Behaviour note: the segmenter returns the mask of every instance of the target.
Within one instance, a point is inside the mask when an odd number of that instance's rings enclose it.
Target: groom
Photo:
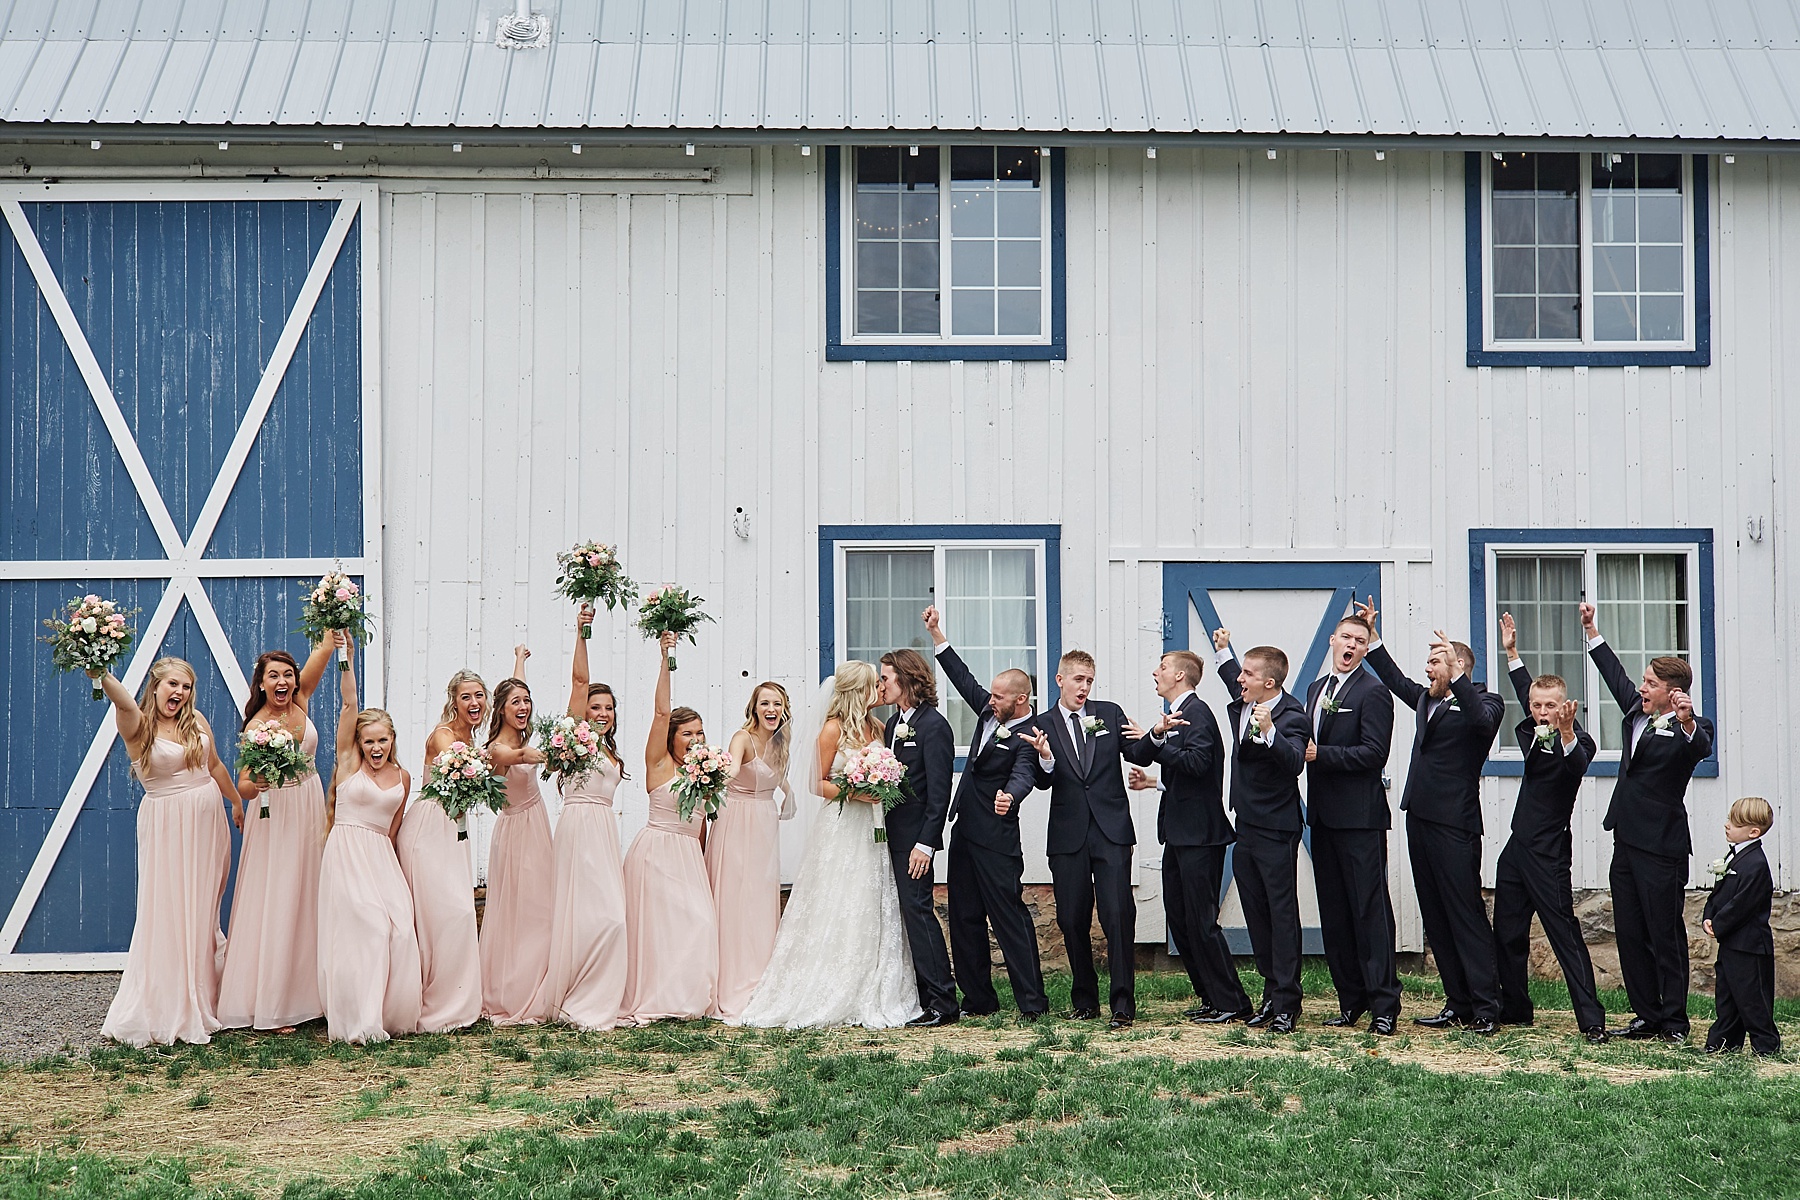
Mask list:
[[[906,798],[887,815],[888,842],[902,914],[915,969],[922,1014],[908,1024],[922,1029],[955,1023],[960,1015],[945,938],[934,907],[933,855],[940,849],[950,798],[955,753],[954,736],[948,720],[938,711],[934,670],[916,650],[905,648],[883,654],[880,665],[879,702],[899,710],[885,724],[885,742],[907,769],[901,786]]]

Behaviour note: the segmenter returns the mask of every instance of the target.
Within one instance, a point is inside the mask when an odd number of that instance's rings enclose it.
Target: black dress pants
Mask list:
[[[1573,912],[1570,857],[1566,854],[1559,856],[1534,851],[1529,847],[1510,840],[1497,862],[1493,928],[1500,997],[1500,1021],[1508,1023],[1530,1023],[1535,1013],[1528,987],[1530,924],[1533,912],[1538,916],[1567,982],[1578,1027],[1584,1031],[1605,1026],[1606,1015],[1597,998],[1590,955]]]
[[[1338,829],[1314,825],[1312,832],[1311,856],[1318,898],[1324,954],[1343,1012],[1398,1017],[1401,1005],[1401,991],[1397,975],[1395,921],[1388,884],[1388,829]]]
[[[1301,1003],[1301,933],[1296,878],[1300,831],[1269,830],[1239,822],[1233,854],[1234,871],[1258,969],[1264,978],[1262,1006],[1272,1012],[1299,1015]]]
[[[1130,1018],[1135,1018],[1135,906],[1130,879],[1130,858],[1133,847],[1114,843],[1090,820],[1084,845],[1074,852],[1048,855],[1059,922],[1073,978],[1071,1001],[1073,1009],[1099,1009],[1098,979],[1094,964],[1090,929],[1096,907],[1108,945],[1111,1012]]]
[[[1447,1007],[1463,1018],[1478,1021],[1497,1021],[1500,1015],[1492,929],[1489,924],[1480,881],[1480,834],[1414,817],[1409,813],[1407,823],[1408,847],[1427,943],[1436,961],[1447,996]]]
[[[1224,934],[1218,923],[1226,846],[1164,846],[1162,885],[1165,912],[1171,937],[1197,997],[1207,1006],[1226,1012],[1248,1011],[1250,1003],[1239,978]]]
[[[1635,1015],[1656,1031],[1688,1034],[1690,1027],[1687,1005],[1690,960],[1684,908],[1687,858],[1659,855],[1615,841],[1610,873],[1616,936],[1623,983]]]
[[[953,836],[948,852],[948,921],[955,979],[962,992],[962,1010],[975,1015],[997,1012],[1000,1003],[992,983],[989,925],[1002,953],[1017,1006],[1022,1014],[1041,1014],[1047,1010],[1034,924],[1020,892],[1024,860]]]

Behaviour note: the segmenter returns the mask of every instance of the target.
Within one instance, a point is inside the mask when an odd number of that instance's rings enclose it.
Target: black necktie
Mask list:
[[[1078,713],[1071,712],[1069,717],[1073,740],[1077,750],[1078,761],[1081,771],[1085,776],[1091,761],[1091,744]]]

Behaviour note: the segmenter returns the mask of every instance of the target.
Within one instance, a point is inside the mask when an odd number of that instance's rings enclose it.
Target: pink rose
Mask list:
[[[454,753],[459,753],[467,749],[467,745],[461,741],[454,741],[448,749]]]
[[[472,763],[462,769],[464,776],[470,778],[477,778],[480,773],[478,765]]]
[[[335,591],[335,598],[340,601],[347,601],[351,595],[350,591],[347,588],[341,587]]]
[[[599,567],[601,559],[599,553],[591,553],[587,555],[587,562],[590,567]]]

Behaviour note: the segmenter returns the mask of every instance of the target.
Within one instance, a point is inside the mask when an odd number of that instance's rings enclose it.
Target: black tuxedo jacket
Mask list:
[[[1712,920],[1714,935],[1721,946],[1744,953],[1773,956],[1774,950],[1770,920],[1773,885],[1771,872],[1760,841],[1736,854],[1729,864],[1728,873],[1716,883],[1703,909],[1703,920]]]
[[[1593,738],[1577,722],[1575,726],[1576,745],[1565,751],[1561,733],[1557,730],[1548,749],[1538,747],[1536,740],[1537,723],[1528,716],[1515,726],[1515,737],[1524,757],[1523,780],[1511,822],[1513,841],[1530,848],[1534,852],[1566,859],[1572,852],[1570,822],[1584,776],[1597,748]],[[1521,665],[1508,674],[1521,705],[1529,712],[1532,674]]]
[[[1388,829],[1392,821],[1382,776],[1390,754],[1394,721],[1393,695],[1372,672],[1359,669],[1348,678],[1334,698],[1339,711],[1319,713],[1315,761],[1307,765],[1308,784],[1307,803],[1309,823],[1316,827],[1340,829]],[[1318,704],[1328,677],[1321,677],[1307,689],[1306,712],[1310,715]]]
[[[891,715],[884,727],[884,741],[908,770],[901,784],[907,799],[886,815],[890,843],[909,849],[918,843],[940,850],[943,845],[943,830],[949,805],[954,764],[954,736],[947,718],[934,707],[921,705],[914,710],[911,725],[915,736],[897,742],[894,733],[900,714]]]
[[[1712,752],[1714,728],[1711,721],[1696,714],[1696,732],[1690,740],[1675,722],[1666,731],[1645,728],[1634,753],[1630,748],[1634,725],[1644,710],[1633,680],[1608,644],[1603,642],[1591,648],[1590,655],[1623,711],[1621,746],[1625,749],[1603,828],[1613,831],[1616,840],[1634,848],[1668,857],[1685,857],[1691,853],[1691,839],[1684,797],[1695,767]]]
[[[981,749],[982,736],[995,724],[989,690],[979,683],[953,648],[947,647],[936,657],[947,677],[978,718],[970,752],[949,809],[957,838],[1017,858],[1022,858],[1018,818],[1023,801],[1035,785],[1037,754],[1018,734],[1036,729],[1035,718],[1028,718],[1001,738],[996,730]],[[993,811],[996,791],[1006,790],[1016,801],[1005,817]]]
[[[1178,713],[1188,724],[1171,728],[1159,747],[1148,732],[1125,748],[1125,758],[1138,765],[1160,764],[1163,789],[1158,810],[1157,835],[1160,843],[1182,846],[1222,846],[1235,842],[1235,834],[1223,808],[1224,755],[1219,728],[1211,708],[1195,694],[1188,695]]]
[[[1055,759],[1054,771],[1046,772],[1033,754],[1034,784],[1051,792],[1046,852],[1051,855],[1076,852],[1085,845],[1090,818],[1109,842],[1132,847],[1136,841],[1122,765],[1125,714],[1117,704],[1089,698],[1085,706],[1089,715],[1104,721],[1105,732],[1094,736],[1090,765],[1086,773],[1080,769],[1078,752],[1072,741],[1066,711],[1058,704],[1036,717],[1038,727],[1048,731]]]
[[[1440,705],[1437,714],[1427,719],[1429,690],[1403,674],[1383,645],[1371,649],[1366,659],[1395,697],[1415,710],[1415,735],[1401,808],[1419,819],[1479,834],[1483,829],[1479,793],[1482,766],[1504,718],[1504,701],[1464,674],[1452,682],[1450,696],[1456,706]]]
[[[1234,657],[1217,668],[1233,699],[1228,708],[1228,730],[1233,739],[1230,799],[1239,823],[1282,832],[1297,832],[1303,828],[1304,816],[1298,779],[1305,766],[1305,748],[1311,737],[1310,720],[1304,707],[1287,692],[1281,691],[1272,707],[1272,745],[1236,736],[1246,706],[1238,685],[1239,665]]]

